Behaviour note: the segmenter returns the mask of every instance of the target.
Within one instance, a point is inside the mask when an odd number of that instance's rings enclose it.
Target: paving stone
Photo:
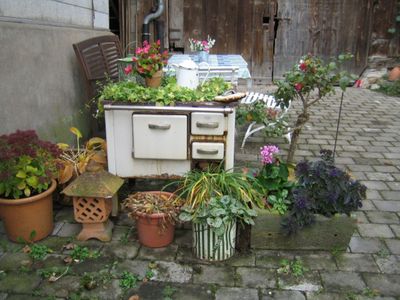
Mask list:
[[[303,263],[305,267],[311,270],[337,270],[337,267],[335,262],[331,254],[323,253],[319,253],[321,254],[312,254],[296,255],[296,257],[300,259]]]
[[[124,211],[120,211],[117,217],[112,217],[113,223],[118,226],[129,227],[135,227],[136,221],[130,217],[128,216],[127,212]]]
[[[358,209],[361,211],[375,210],[376,209],[373,202],[370,200],[362,200],[362,207]]]
[[[77,236],[82,229],[82,225],[81,224],[73,223],[65,223],[62,227],[57,234],[57,236],[62,237],[73,237]]]
[[[26,266],[32,264],[32,260],[27,253],[5,253],[0,259],[0,270],[7,271],[5,272],[11,271],[15,271],[19,269],[22,265]]]
[[[110,257],[101,257],[97,258],[87,259],[79,263],[74,263],[71,265],[71,269],[70,269],[72,274],[78,274],[80,275],[86,272],[97,272],[105,269],[109,269],[114,261],[114,258]]]
[[[102,250],[103,255],[106,256],[113,256],[122,259],[131,259],[135,258],[138,254],[140,246],[140,244],[136,241],[134,242],[128,242],[128,244],[121,244],[120,242],[112,243],[105,245],[103,249]]]
[[[286,290],[295,290],[307,292],[320,290],[322,287],[321,281],[318,272],[306,271],[304,276],[298,277],[288,274],[278,274],[278,288]]]
[[[390,173],[376,172],[367,172],[366,175],[367,176],[369,180],[376,181],[383,181],[387,182],[390,181],[394,181],[394,179],[391,175]]]
[[[4,293],[0,293],[0,300],[5,300],[7,298],[8,294]]]
[[[290,260],[294,258],[295,254],[287,253],[283,253],[278,251],[262,250],[257,250],[256,253],[256,266],[262,267],[273,268],[279,268],[281,264],[281,259],[286,259]]]
[[[390,227],[394,233],[397,238],[399,238],[400,236],[400,225],[390,225]]]
[[[379,192],[375,190],[367,189],[366,194],[366,198],[370,200],[381,200],[383,199]]]
[[[57,252],[61,253],[63,249],[63,246],[71,242],[71,238],[65,237],[53,236],[51,236],[44,239],[39,242],[36,243],[47,246],[55,252]]]
[[[84,290],[81,294],[82,299],[120,299],[122,295],[123,294],[122,289],[119,284],[119,280],[111,280],[110,282],[102,286],[98,286],[98,287],[92,290],[88,291],[89,290]]]
[[[343,271],[364,272],[379,272],[378,266],[376,265],[375,261],[371,255],[367,254],[345,253],[336,259],[337,263],[339,269]]]
[[[169,246],[161,248],[150,248],[142,246],[140,249],[138,257],[139,259],[156,260],[174,261],[177,254],[178,246],[178,245],[171,244]]]
[[[378,266],[382,273],[393,274],[400,274],[400,261],[398,256],[394,255],[390,255],[386,257],[379,257],[378,255],[374,255],[374,257]]]
[[[49,256],[48,254],[44,260],[35,261],[32,266],[33,269],[37,271],[41,269],[46,269],[54,267],[59,268],[65,269],[66,266],[63,260],[65,257],[64,255],[54,254],[50,254]]]
[[[374,200],[373,202],[375,206],[376,206],[378,210],[385,211],[397,212],[400,211],[400,201],[384,201]]]
[[[139,296],[140,300],[150,300],[167,299],[163,293],[166,287],[171,288],[175,290],[173,294],[170,299],[179,300],[213,300],[214,296],[210,288],[206,285],[180,284],[166,283],[156,282],[150,282],[141,285],[138,290],[132,293]],[[128,296],[123,299],[129,299],[129,294]]]
[[[398,182],[387,182],[387,184],[391,190],[398,191],[400,191],[400,183]]]
[[[169,282],[184,283],[190,282],[192,278],[193,270],[191,266],[185,265],[181,265],[173,262],[157,261],[156,263],[157,267],[154,271],[155,275],[154,280],[157,281]]]
[[[8,300],[28,300],[26,299],[33,300],[43,300],[43,297],[41,296],[32,296],[30,292],[27,296],[27,294],[13,294],[8,296],[7,299]],[[61,298],[55,298],[55,300],[59,300]]]
[[[58,212],[55,216],[54,219],[56,222],[60,222],[75,223],[73,207],[63,207],[63,209]]]
[[[41,280],[39,276],[35,274],[28,274],[20,273],[6,272],[6,276],[3,277],[0,281],[0,292],[5,292],[19,294],[31,294],[32,290],[39,286]]]
[[[259,299],[258,294],[258,290],[256,289],[244,288],[237,288],[233,287],[231,288],[227,287],[223,287],[218,289],[215,295],[215,299],[218,300],[244,300],[242,299],[251,300],[257,300]]]
[[[51,234],[53,236],[58,234],[58,233],[61,229],[65,223],[63,222],[56,222],[55,221],[53,230]]]
[[[366,214],[371,223],[388,224],[398,224],[400,223],[400,219],[399,218],[395,213],[387,212],[373,211],[369,211],[371,212],[366,212]]]
[[[363,275],[364,279],[370,289],[375,289],[379,291],[380,295],[385,296],[399,296],[400,294],[400,275],[378,274],[372,274],[366,273],[364,274]]]
[[[272,288],[276,287],[276,274],[275,270],[259,268],[255,268],[239,267],[236,271],[237,276],[236,281],[236,286],[240,286],[258,288]]]
[[[353,214],[356,218],[357,219],[357,223],[369,223],[368,219],[366,217],[365,213],[362,211],[354,211],[356,212],[352,212],[352,216]]]
[[[377,172],[390,173],[399,172],[399,171],[396,167],[392,166],[388,166],[382,165],[384,166],[373,166],[373,167]]]
[[[150,269],[149,265],[150,261],[139,260],[135,259],[136,260],[125,260],[118,262],[118,263],[114,268],[114,272],[119,276],[125,271],[126,271],[139,276],[139,278],[144,278],[146,274],[146,272]]]
[[[380,224],[358,224],[358,229],[362,237],[370,237],[389,238],[394,237],[393,233],[388,225]]]
[[[396,200],[396,201],[400,200],[400,193],[397,191],[390,191],[384,190],[386,191],[380,191],[380,193],[383,199],[386,200]]]
[[[357,237],[353,236],[350,241],[349,247],[350,247],[352,253],[370,253],[370,254],[379,252],[382,249],[386,249],[385,245],[384,244],[381,240],[377,239],[367,238]]]
[[[375,190],[388,190],[388,186],[382,181],[361,181],[361,183],[365,185],[368,189]]]
[[[236,254],[231,258],[225,261],[224,264],[232,266],[236,266],[236,267],[240,266],[245,267],[255,266],[255,255],[254,253],[250,253],[248,254]]]
[[[270,290],[266,290],[262,292],[262,295],[261,300],[289,300],[287,299],[294,300],[304,300],[306,299],[304,295],[299,291],[288,291]],[[242,298],[243,300],[247,298]]]
[[[44,280],[41,284],[39,288],[40,294],[42,295],[49,296],[53,296],[57,297],[66,298],[70,295],[71,292],[77,292],[80,288],[80,277],[66,275],[55,282],[49,282],[48,280]]]
[[[137,232],[135,227],[129,226],[123,226],[115,225],[112,232],[112,237],[111,241],[114,242],[120,242],[123,244],[128,244],[137,240]]]
[[[392,254],[400,255],[400,240],[396,239],[386,239],[385,242],[389,249]]]
[[[348,272],[343,272],[340,271],[336,272],[320,272],[323,284],[325,290],[329,292],[341,292],[356,291],[360,292],[364,290],[366,286],[361,277],[358,273]]]
[[[193,283],[197,284],[200,283],[218,284],[224,286],[234,286],[234,269],[231,267],[219,267],[203,265],[194,265],[193,268]]]
[[[329,293],[318,291],[316,292],[310,292],[306,293],[307,299],[308,300],[342,300],[346,299],[344,295],[336,293]]]

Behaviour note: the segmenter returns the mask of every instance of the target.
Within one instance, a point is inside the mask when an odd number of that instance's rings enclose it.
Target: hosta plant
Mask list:
[[[315,218],[313,214],[319,214],[330,217],[336,214],[344,214],[348,215],[362,206],[362,201],[366,196],[366,187],[356,180],[351,177],[348,173],[336,167],[333,161],[332,152],[328,150],[322,150],[321,155],[322,159],[314,162],[304,161],[299,162],[296,167],[296,176],[298,180],[296,187],[292,190],[292,204],[288,216],[283,220],[283,225],[288,233],[294,232],[303,227],[313,223]]]
[[[53,143],[40,140],[35,131],[32,130],[20,131],[19,130],[14,133],[0,136],[0,197],[17,199],[23,197],[27,197],[35,195],[47,190],[50,186],[53,178],[57,176],[56,158],[59,156],[60,152],[57,146]]]

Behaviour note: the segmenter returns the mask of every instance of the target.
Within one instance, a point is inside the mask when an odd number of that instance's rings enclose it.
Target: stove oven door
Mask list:
[[[186,160],[188,156],[187,138],[188,130],[188,121],[186,115],[168,115],[146,114],[133,114],[132,120],[133,124],[133,157],[136,159],[149,159]]]

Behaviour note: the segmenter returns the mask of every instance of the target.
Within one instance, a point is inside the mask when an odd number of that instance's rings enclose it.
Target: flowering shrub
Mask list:
[[[150,78],[158,71],[163,69],[163,67],[167,64],[168,56],[168,51],[160,52],[160,40],[157,40],[157,42],[150,44],[146,41],[143,42],[143,47],[136,48],[136,56],[132,57],[132,61],[136,63],[135,70],[140,76]],[[125,75],[128,75],[134,71],[132,65],[128,65],[124,70]]]
[[[288,153],[287,162],[292,163],[299,136],[303,127],[308,121],[310,117],[310,108],[327,95],[335,93],[334,85],[338,83],[343,92],[344,92],[353,76],[344,71],[339,71],[339,66],[344,62],[354,57],[349,54],[343,55],[339,55],[337,59],[325,64],[321,59],[310,54],[302,57],[298,63],[294,65],[290,71],[286,73],[284,79],[276,82],[278,88],[273,97],[279,101],[281,106],[288,106],[290,101],[297,99],[301,100],[302,106],[302,110],[299,114],[293,130],[290,147]]]
[[[337,213],[348,215],[362,206],[361,200],[366,198],[366,187],[357,181],[350,177],[350,175],[335,166],[333,160],[332,151],[326,150],[321,150],[321,160],[313,162],[303,161],[299,162],[296,167],[296,175],[298,182],[292,193],[291,205],[289,215],[284,219],[283,225],[287,233],[291,233],[295,232],[299,229],[314,222],[314,214],[320,214],[329,217]]]
[[[42,192],[48,189],[52,179],[56,177],[57,171],[55,160],[60,154],[60,150],[55,144],[40,140],[34,130],[28,130],[26,131],[16,131],[15,133],[0,136],[0,197],[19,199],[22,195],[28,197]]]
[[[206,51],[208,54],[210,50],[214,45],[215,43],[215,39],[213,39],[209,36],[208,35],[207,40],[200,40],[189,38],[190,47],[191,51]]]

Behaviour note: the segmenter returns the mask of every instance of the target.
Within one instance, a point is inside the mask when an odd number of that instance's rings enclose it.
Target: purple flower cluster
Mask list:
[[[274,162],[274,158],[273,155],[279,152],[279,148],[277,146],[273,145],[266,145],[260,148],[261,161],[264,165],[268,164],[272,164]]]

